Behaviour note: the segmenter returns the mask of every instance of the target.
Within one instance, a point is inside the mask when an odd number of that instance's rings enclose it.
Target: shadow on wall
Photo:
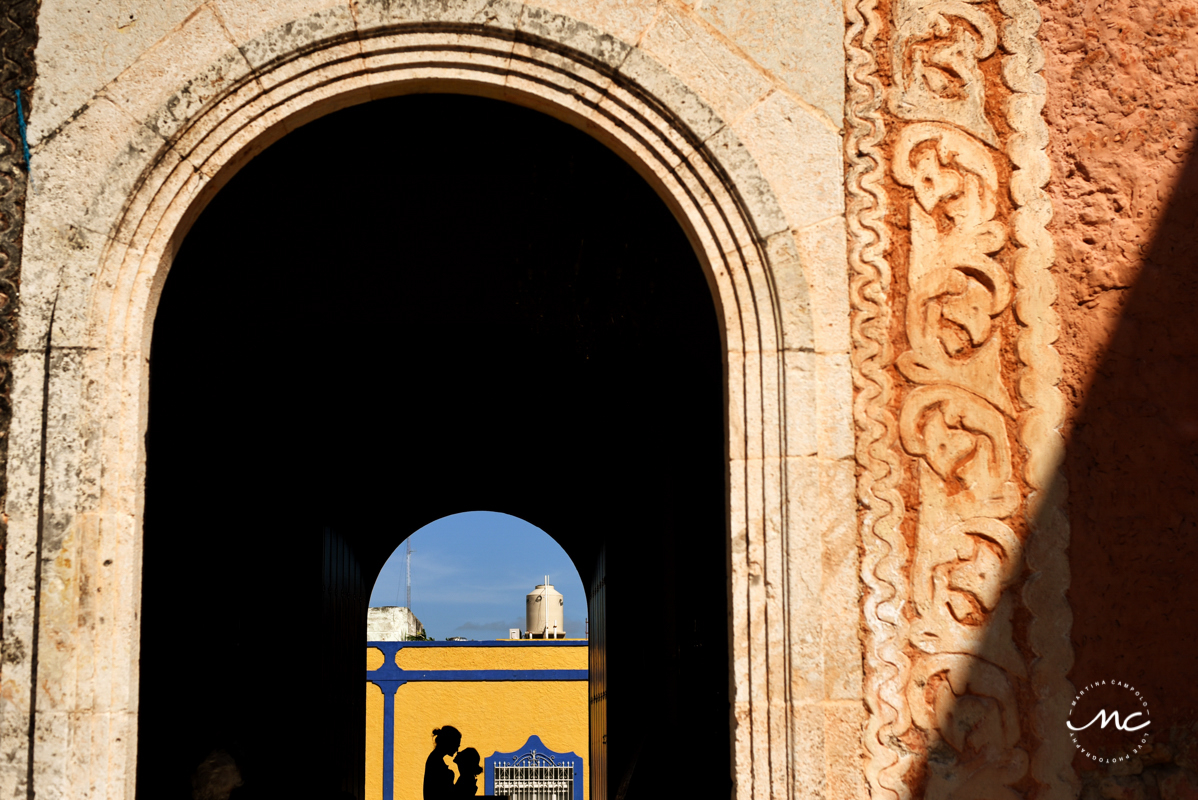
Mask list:
[[[1073,762],[1085,781],[1084,797],[1138,796],[1172,798],[1198,795],[1198,682],[1194,678],[1198,650],[1192,631],[1198,612],[1198,452],[1198,208],[1198,150],[1193,150],[1169,201],[1109,345],[1091,376],[1083,405],[1067,437],[1065,471],[1069,492],[1072,635],[1075,660],[1071,678],[1077,688],[1102,679],[1127,682],[1143,692],[1151,707],[1150,748],[1142,750],[1138,761],[1102,769],[1079,753]]]
[[[971,658],[948,652],[919,656],[907,692],[917,729],[941,731],[942,740],[902,740],[910,754],[927,745],[926,758],[914,757],[904,777],[914,795],[930,799],[1037,797],[1038,770],[1033,755],[1044,747],[1072,755],[1082,799],[1175,800],[1198,797],[1198,646],[1191,631],[1198,612],[1198,440],[1198,164],[1191,156],[1174,190],[1108,346],[1091,373],[1085,401],[1066,436],[1063,483],[1049,491],[1068,490],[1070,602],[1074,659],[1069,678],[1082,695],[1051,706],[1032,696],[1029,678],[1020,673],[1037,670],[1040,653],[1018,655],[1011,641],[1029,642],[1031,621],[1023,600],[1038,589],[1033,571],[1046,569],[1035,552],[1058,525],[1053,504],[1029,523],[1021,562],[969,560],[959,550],[934,573],[916,564],[913,571],[929,585],[914,588],[913,595],[958,596],[945,611],[957,618],[986,617],[989,623]],[[1021,571],[1001,583],[1024,587],[988,597],[983,590],[988,569]],[[977,518],[962,523],[980,552],[1006,525],[982,526]],[[978,450],[960,450],[958,465],[979,459]],[[1040,620],[1042,631],[1066,620]],[[939,651],[940,642],[928,639],[928,653]]]

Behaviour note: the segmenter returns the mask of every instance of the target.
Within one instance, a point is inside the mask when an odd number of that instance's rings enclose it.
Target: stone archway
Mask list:
[[[156,300],[176,248],[202,207],[242,164],[291,129],[340,107],[383,96],[431,90],[485,95],[536,108],[588,131],[631,163],[664,198],[694,244],[715,296],[725,349],[734,749],[738,797],[779,796],[832,783],[863,791],[858,761],[862,716],[855,547],[846,290],[808,291],[812,274],[844,275],[840,140],[834,124],[768,88],[749,123],[732,124],[647,52],[586,24],[538,9],[501,1],[454,6],[369,4],[325,9],[229,48],[206,39],[202,16],[117,79],[67,127],[42,139],[43,189],[30,201],[11,445],[7,613],[28,621],[6,628],[5,703],[2,791],[34,790],[63,796],[132,797],[136,732],[147,353]],[[165,60],[183,52],[197,64],[194,76],[159,103]],[[766,178],[744,136],[790,148]],[[807,167],[805,180],[787,177],[799,164]],[[781,202],[776,186],[791,179]],[[826,568],[818,555],[837,553]]]
[[[724,364],[710,289],[689,242],[657,194],[623,160],[579,130],[529,108],[467,95],[408,95],[367,102],[317,119],[274,144],[244,168],[208,204],[176,254],[155,317],[150,360],[139,689],[138,798],[162,799],[216,748],[230,752],[250,790],[267,774],[277,793],[300,780],[292,795],[322,783],[361,783],[361,636],[351,631],[367,616],[349,577],[327,602],[322,570],[329,530],[365,576],[381,568],[396,541],[388,536],[469,509],[504,509],[537,523],[590,579],[599,546],[607,547],[604,611],[590,633],[597,650],[604,639],[610,682],[592,687],[595,758],[605,757],[615,792],[634,766],[636,793],[669,794],[677,779],[670,768],[695,752],[711,753],[712,790],[729,796]],[[290,598],[286,615],[265,611],[275,642],[307,640],[320,657],[286,667],[286,681],[330,688],[299,706],[285,691],[259,694],[262,663],[226,658],[260,648],[261,625],[221,623]],[[298,167],[346,130],[355,130],[354,149],[318,175]],[[227,398],[194,391],[194,366],[218,352]],[[204,630],[221,637],[222,647],[193,649],[179,664],[174,648],[180,630]],[[180,729],[173,698],[181,681],[205,711]],[[211,292],[211,264],[241,276],[236,294]],[[638,600],[648,585],[663,599],[647,637]],[[324,755],[294,770],[294,753],[316,750]],[[314,219],[312,201],[325,196],[337,202]],[[211,515],[211,476],[226,485]],[[325,608],[361,608],[357,615],[326,616]],[[428,753],[394,774],[402,780]],[[646,757],[633,761],[647,731]]]

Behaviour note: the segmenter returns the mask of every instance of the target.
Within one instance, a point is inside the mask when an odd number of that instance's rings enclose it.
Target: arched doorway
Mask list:
[[[842,780],[857,785],[863,711],[853,481],[852,390],[848,346],[841,142],[835,125],[766,82],[750,115],[738,99],[711,95],[708,61],[676,60],[667,52],[630,44],[603,22],[490,0],[485,4],[372,4],[371,15],[296,6],[262,8],[258,25],[234,33],[231,53],[218,39],[198,41],[197,25],[182,25],[105,88],[135,103],[124,113],[108,102],[88,105],[70,124],[70,132],[41,143],[38,161],[61,177],[41,185],[23,256],[20,339],[30,350],[14,364],[15,383],[26,388],[13,412],[10,451],[28,453],[22,472],[9,470],[9,552],[24,555],[6,560],[6,608],[27,610],[4,634],[11,659],[0,665],[10,695],[6,779],[19,786],[124,799],[134,791],[138,712],[145,455],[151,333],[161,290],[182,240],[205,205],[254,155],[309,120],[367,100],[431,90],[492,96],[544,111],[596,136],[645,177],[675,214],[714,290],[725,364],[725,479],[733,714],[726,723],[734,744],[737,797],[761,797]],[[214,284],[236,295],[243,275],[214,272]],[[219,384],[223,354],[211,351],[205,386]],[[730,45],[703,34],[706,45],[729,55]],[[190,60],[161,68],[182,47]]]
[[[437,795],[438,790],[457,796],[476,794],[583,800],[591,796],[592,776],[587,625],[588,596],[570,556],[546,532],[517,517],[491,511],[473,511],[443,517],[410,534],[391,554],[373,584],[367,618],[365,799],[376,800]]]
[[[715,305],[692,246],[665,204],[628,165],[587,135],[547,116],[499,101],[453,96],[413,96],[359,105],[318,120],[282,139],[245,168],[217,195],[180,250],[157,312],[152,349],[142,635],[139,795],[166,798],[210,748],[241,751],[247,797],[267,782],[352,792],[361,764],[336,756],[336,740],[360,730],[356,711],[302,691],[362,668],[359,646],[344,652],[346,660],[288,659],[281,673],[268,656],[314,640],[324,649],[362,636],[340,628],[325,606],[366,601],[352,583],[333,600],[319,578],[332,551],[368,576],[390,555],[395,533],[462,509],[501,506],[553,533],[597,594],[602,592],[607,684],[592,699],[604,704],[607,789],[648,796],[677,789],[678,765],[701,753],[729,764],[728,566],[723,357]],[[182,683],[203,694],[206,716],[181,731],[164,701]],[[166,642],[182,626],[229,637],[181,663]],[[220,352],[223,398],[197,391],[195,369]],[[195,513],[211,498],[213,476],[221,480],[223,513],[218,519]],[[213,292],[212,268],[238,274],[237,292]],[[730,765],[705,780],[730,782]]]

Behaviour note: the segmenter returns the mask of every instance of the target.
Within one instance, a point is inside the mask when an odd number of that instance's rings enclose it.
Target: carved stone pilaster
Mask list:
[[[981,798],[1063,797],[1075,793],[1066,739],[1053,734],[1072,693],[1065,677],[1072,660],[1068,631],[1066,528],[1058,470],[1062,413],[1057,354],[1051,241],[1044,229],[1052,212],[1043,188],[1048,179],[1037,8],[1029,0],[893,0],[885,17],[871,0],[848,7],[848,133],[846,144],[859,478],[867,640],[867,776],[874,797]]]

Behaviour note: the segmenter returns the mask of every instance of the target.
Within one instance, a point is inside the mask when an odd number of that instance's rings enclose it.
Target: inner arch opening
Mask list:
[[[404,537],[383,564],[370,589],[370,608],[407,608],[417,620],[424,635],[436,641],[458,638],[483,641],[508,639],[512,629],[529,630],[524,603],[526,594],[548,574],[556,591],[563,596],[560,638],[586,639],[587,593],[580,574],[569,556],[549,533],[516,516],[494,511],[477,510],[457,513],[434,521]]]
[[[587,582],[603,577],[606,630],[606,775],[610,796],[668,796],[677,790],[680,764],[713,763],[704,785],[730,792],[726,471],[723,368],[717,318],[706,278],[682,230],[665,205],[630,167],[586,135],[543,114],[482,98],[425,94],[369,103],[326,116],[277,142],[234,177],[205,210],[184,242],[164,287],[153,333],[148,431],[137,794],[143,798],[189,797],[195,767],[215,750],[229,752],[243,777],[232,797],[362,795],[361,656],[369,575],[377,573],[401,535],[448,514],[474,508],[501,508],[553,533]],[[334,550],[346,559],[342,606],[330,611],[326,577]]]
[[[592,685],[588,667],[587,592],[568,554],[546,532],[515,516],[489,511],[457,513],[432,522],[404,539],[384,564],[372,587],[366,634],[365,797],[373,800],[407,797],[444,798],[476,795],[546,797],[587,800],[591,770],[589,716]]]

